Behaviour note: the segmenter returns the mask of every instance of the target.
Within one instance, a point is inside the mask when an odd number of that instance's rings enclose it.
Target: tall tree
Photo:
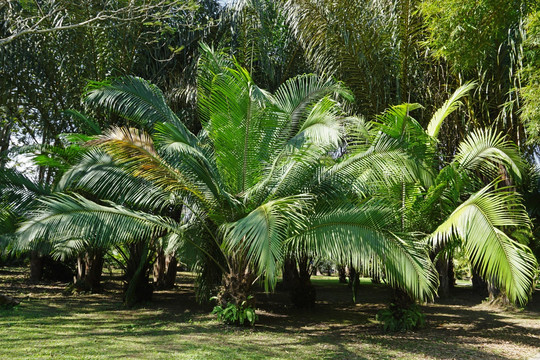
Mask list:
[[[520,148],[524,148],[526,140],[523,125],[518,116],[520,105],[518,92],[522,85],[520,69],[523,65],[523,41],[525,36],[524,23],[532,2],[519,0],[477,1],[454,1],[426,0],[421,3],[420,8],[425,20],[428,35],[427,44],[428,48],[436,57],[447,61],[458,85],[466,81],[474,80],[478,82],[478,86],[467,108],[466,122],[456,124],[462,139],[472,129],[494,125],[501,131],[506,132]]]

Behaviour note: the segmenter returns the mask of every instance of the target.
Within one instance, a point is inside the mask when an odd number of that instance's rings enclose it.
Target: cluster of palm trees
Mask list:
[[[252,286],[258,282],[273,290],[285,260],[305,253],[316,254],[339,264],[348,264],[371,273],[382,273],[390,284],[418,300],[434,299],[440,284],[436,263],[461,247],[478,273],[503,291],[513,303],[525,304],[531,295],[538,265],[529,248],[512,239],[512,231],[528,229],[530,220],[511,184],[520,181],[524,167],[517,148],[494,130],[477,130],[467,136],[452,159],[446,159],[437,151],[438,133],[446,117],[455,110],[474,84],[463,85],[432,117],[426,130],[410,115],[420,104],[405,104],[391,107],[371,121],[346,113],[353,94],[341,83],[328,78],[305,74],[287,80],[272,93],[258,87],[247,70],[235,61],[203,44],[198,66],[197,115],[203,129],[195,135],[170,108],[159,88],[140,78],[128,77],[92,84],[84,98],[92,109],[124,118],[131,127],[112,127],[93,137],[76,155],[76,165],[70,166],[53,189],[32,188],[6,175],[1,180],[4,205],[1,218],[24,220],[10,240],[14,249],[47,252],[59,257],[76,256],[86,261],[86,273],[92,273],[92,264],[103,264],[103,255],[110,250],[123,256],[126,274],[130,280],[126,290],[126,303],[145,300],[149,294],[148,274],[154,254],[190,256],[200,276],[200,292],[217,292],[220,303],[242,304],[252,293]],[[42,195],[37,201],[19,201],[33,191]],[[443,276],[440,292],[446,291]]]

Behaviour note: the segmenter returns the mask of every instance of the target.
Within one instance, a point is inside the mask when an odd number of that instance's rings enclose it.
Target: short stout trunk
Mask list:
[[[175,282],[178,262],[174,254],[170,254],[166,255],[162,251],[158,251],[154,264],[153,269],[153,284],[156,289],[173,289]]]
[[[347,282],[347,278],[346,267],[343,265],[338,265],[337,268],[339,279],[339,283],[346,284]]]
[[[252,285],[255,280],[255,276],[248,268],[241,271],[231,271],[223,275],[222,284],[217,297],[219,304],[224,307],[230,303],[239,306],[241,306],[245,301],[248,306],[254,307],[254,298],[250,297]]]
[[[311,284],[310,277],[311,277],[310,260],[308,256],[301,256],[297,259],[294,259],[294,268],[297,270],[292,272],[294,276],[292,280],[292,286],[289,290],[291,301],[295,307],[301,309],[312,308],[315,306],[316,298],[316,292],[315,287]]]
[[[93,292],[94,293],[100,292],[102,289],[101,283],[103,266],[104,264],[104,251],[100,249],[95,249],[87,252],[77,258],[77,270],[75,282],[75,287],[80,290]]]
[[[475,267],[471,267],[472,279],[472,286],[474,293],[484,297],[489,295],[488,294],[487,283],[479,274]]]
[[[299,274],[295,257],[287,257],[284,262],[283,267],[282,286],[283,290],[289,291],[293,289],[296,284],[299,277]]]
[[[505,292],[500,289],[496,284],[495,278],[491,278],[487,283],[488,296],[490,304],[497,305],[505,307],[511,306],[511,304]]]
[[[439,297],[446,298],[450,296],[451,291],[454,287],[455,281],[453,267],[453,261],[452,257],[442,253],[436,263],[436,267],[439,274],[439,279],[440,283],[438,293]]]
[[[33,282],[37,282],[41,280],[43,276],[43,257],[39,252],[34,250],[35,251],[31,251],[30,258],[30,280]]]
[[[138,303],[150,301],[152,299],[153,291],[153,287],[149,282],[149,273],[150,263],[149,265],[148,243],[142,241],[140,242],[136,242],[128,245],[128,257],[126,265],[125,274],[126,283],[124,297],[124,304],[128,306],[132,306]]]
[[[394,288],[393,291],[392,303],[397,307],[403,309],[407,309],[411,307],[411,306],[415,304],[415,300],[408,294],[403,290],[399,288]]]

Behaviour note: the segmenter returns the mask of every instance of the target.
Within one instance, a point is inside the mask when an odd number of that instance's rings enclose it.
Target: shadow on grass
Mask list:
[[[320,359],[391,359],[395,358],[476,359],[509,359],[520,358],[519,349],[536,347],[540,342],[540,327],[521,326],[518,319],[538,319],[537,302],[533,303],[530,310],[510,315],[472,307],[477,299],[465,290],[456,297],[441,303],[423,307],[427,318],[426,328],[410,333],[385,334],[374,321],[377,311],[386,306],[392,292],[383,285],[361,284],[360,305],[352,304],[350,291],[346,286],[327,279],[317,285],[319,303],[312,311],[300,311],[288,307],[288,294],[281,292],[269,295],[257,294],[260,320],[254,329],[229,327],[219,324],[209,313],[211,306],[202,306],[196,303],[190,286],[183,284],[174,290],[156,292],[154,302],[132,309],[126,309],[121,304],[117,287],[112,286],[105,294],[68,296],[60,295],[62,284],[29,285],[18,281],[0,284],[0,291],[32,294],[17,309],[0,311],[0,336],[10,346],[0,349],[0,358],[40,358],[32,355],[46,354],[57,358],[127,358],[167,358],[268,359],[273,358]],[[501,347],[516,347],[517,354],[497,349]]]

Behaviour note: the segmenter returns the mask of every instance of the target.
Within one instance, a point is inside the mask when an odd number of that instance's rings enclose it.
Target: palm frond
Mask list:
[[[40,241],[50,242],[54,248],[63,252],[70,248],[74,251],[80,250],[85,244],[90,243],[95,247],[108,248],[113,245],[151,238],[168,231],[181,232],[181,226],[169,219],[136,211],[111,203],[107,206],[98,204],[78,195],[57,194],[53,196],[41,199],[40,204],[31,219],[22,224],[18,232],[20,239],[18,246],[22,249],[31,247],[33,242]]]
[[[430,137],[437,138],[441,127],[445,119],[453,112],[459,108],[462,104],[460,99],[466,96],[470,91],[476,87],[477,83],[475,82],[468,82],[457,89],[448,100],[446,100],[442,107],[439,108],[432,117],[427,127],[426,132]]]
[[[521,179],[521,174],[525,166],[518,149],[514,144],[506,140],[503,134],[490,129],[477,129],[471,133],[460,143],[457,154],[454,159],[462,168],[468,171],[479,170],[494,178],[500,176],[500,165],[505,166],[507,170],[516,179]]]
[[[277,273],[283,259],[284,242],[293,227],[296,231],[302,227],[306,220],[305,214],[307,209],[311,206],[312,197],[306,194],[302,194],[274,200],[263,204],[243,218],[233,223],[224,225],[224,244],[228,251],[239,251],[245,254],[247,261],[255,266],[259,275],[264,275],[266,289],[275,285]]]
[[[0,169],[0,202],[20,216],[25,216],[26,211],[29,211],[36,198],[42,196],[51,194],[52,190],[48,185],[33,180],[16,170],[12,169]]]
[[[251,77],[244,69],[237,65],[234,69],[228,68],[215,75],[210,83],[206,84],[206,91],[199,96],[199,107],[202,115],[205,119],[204,127],[213,143],[216,164],[224,181],[229,187],[228,191],[234,194],[242,193],[259,180],[261,169],[266,165],[277,142],[283,143],[279,136],[275,112],[267,106],[268,102],[267,94],[253,84]]]
[[[162,92],[154,85],[140,78],[128,76],[111,81],[97,82],[91,82],[89,85],[85,95],[85,102],[95,108],[99,108],[119,114],[125,118],[145,127],[148,130],[152,130],[153,124],[160,123],[174,122],[178,127],[184,138],[186,143],[195,144],[196,138],[181,122],[167,104]]]
[[[298,133],[306,118],[306,112],[311,104],[316,103],[326,96],[341,97],[349,101],[353,100],[352,94],[343,84],[335,81],[331,78],[325,78],[310,74],[308,75],[300,75],[288,80],[278,88],[274,95],[270,97],[271,102],[283,112],[284,119],[282,120],[286,128],[290,129],[288,136],[291,137]]]
[[[360,7],[356,2],[319,0],[283,0],[283,10],[294,35],[303,48],[306,58],[321,73],[338,76],[352,89],[358,104],[365,113],[372,114],[384,109],[394,98],[395,85],[394,80],[389,74],[396,73],[395,62],[396,55],[392,35],[395,18],[391,13],[393,8],[390,2],[366,1]]]
[[[344,160],[331,167],[325,172],[321,178],[321,183],[329,186],[329,181],[337,181],[344,186],[349,186],[356,183],[361,185],[366,189],[378,184],[387,184],[389,185],[404,181],[414,181],[418,180],[430,187],[433,177],[425,167],[420,164],[405,151],[399,141],[392,138],[386,138],[382,137],[377,140],[365,151],[358,151],[346,155]]]
[[[313,250],[320,254],[325,254],[337,262],[346,263],[352,260],[355,267],[361,268],[369,265],[374,256],[380,260],[386,271],[386,275],[390,283],[407,291],[415,299],[428,299],[433,297],[437,281],[437,277],[425,248],[409,241],[405,241],[389,230],[395,228],[398,220],[395,215],[386,207],[377,206],[373,204],[367,204],[358,208],[350,206],[337,206],[320,211],[311,217],[306,229],[290,240],[297,246],[304,246]]]
[[[289,142],[296,147],[300,147],[305,142],[324,148],[331,150],[337,149],[341,143],[344,133],[344,129],[342,125],[338,120],[340,113],[338,108],[335,102],[326,97],[315,103],[308,114],[295,135]]]
[[[163,191],[162,189],[143,179],[131,176],[122,170],[120,166],[113,161],[111,157],[99,149],[94,148],[87,153],[81,160],[79,164],[73,167],[64,174],[57,186],[56,190],[61,192],[72,191],[82,191],[102,200],[106,200],[138,210],[154,211],[158,211],[175,205],[175,198],[168,192]]]
[[[190,194],[207,205],[214,201],[211,197],[211,193],[204,188],[204,184],[201,183],[189,173],[183,173],[177,169],[172,167],[159,156],[155,150],[152,138],[147,134],[136,129],[113,128],[97,139],[94,143],[107,152],[118,165],[130,175],[144,179],[163,189],[163,191],[180,194]]]
[[[461,240],[464,248],[471,261],[485,279],[490,279],[504,289],[512,302],[523,304],[527,302],[530,292],[533,287],[537,269],[536,259],[529,249],[509,238],[502,230],[511,227],[527,226],[530,221],[524,208],[514,192],[496,192],[489,190],[493,185],[488,185],[473,195],[456,209],[436,230],[430,237],[435,244],[449,242],[455,236]]]
[[[98,122],[86,115],[76,110],[72,109],[69,109],[64,111],[67,114],[72,116],[72,117],[77,123],[80,128],[85,134],[92,135],[98,135],[102,133],[102,130]]]

